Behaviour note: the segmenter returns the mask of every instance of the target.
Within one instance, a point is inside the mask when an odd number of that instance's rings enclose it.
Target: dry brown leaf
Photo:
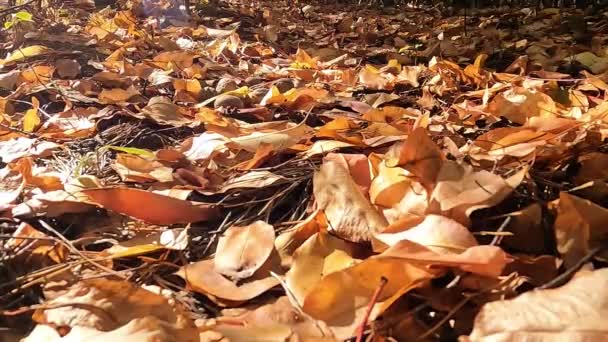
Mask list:
[[[608,232],[608,210],[585,199],[583,199],[561,191],[559,199],[554,202],[557,210],[557,216],[554,225],[555,234],[558,250],[562,256],[566,267],[571,267],[576,264],[579,260],[589,253],[591,249],[601,246],[605,241],[606,235]],[[603,253],[600,255],[606,258],[608,254]]]
[[[492,277],[497,277],[502,274],[505,267],[512,259],[499,247],[487,245],[473,246],[466,249],[460,253],[450,253],[444,250],[441,255],[429,248],[408,240],[401,240],[395,245],[391,247],[375,258],[399,258],[403,260],[418,265],[430,265],[459,268],[465,271],[487,276]]]
[[[320,221],[320,217],[322,214],[317,210],[292,228],[281,233],[275,240],[275,247],[281,259],[281,265],[287,269],[291,268],[294,252],[298,248],[314,234],[318,232],[322,229],[322,225]]]
[[[25,180],[21,172],[19,172],[8,166],[0,169],[0,205],[6,205],[14,202],[19,196],[25,185]]]
[[[311,129],[306,125],[305,120],[298,124],[279,131],[271,132],[254,132],[248,135],[232,138],[230,139],[231,141],[247,151],[254,152],[258,149],[261,144],[267,144],[272,146],[276,152],[280,151],[293,145],[304,139]]]
[[[360,188],[365,195],[369,190],[371,183],[372,172],[370,168],[370,164],[366,155],[360,154],[328,153],[323,159],[323,161],[334,161],[341,164],[345,168],[347,168],[353,180]]]
[[[373,204],[387,207],[391,207],[399,203],[403,197],[409,190],[411,188],[410,173],[404,169],[399,167],[389,167],[386,165],[386,161],[382,161],[379,166],[378,171],[378,175],[373,180],[369,192],[370,198]]]
[[[363,145],[362,137],[360,133],[356,132],[359,127],[355,122],[345,117],[339,117],[334,120],[330,122],[319,128],[316,134],[317,137],[330,138],[345,142],[350,144],[357,145]]]
[[[555,103],[549,96],[538,91],[534,91],[519,87],[515,87],[495,97],[488,105],[488,111],[498,117],[503,116],[512,121],[519,124],[525,124],[529,118],[537,116],[556,117],[558,112]]]
[[[501,201],[515,189],[521,182],[527,171],[525,168],[506,179],[485,170],[475,171],[472,166],[451,161],[445,161],[437,178],[437,184],[430,198],[438,203],[441,211],[446,211],[456,209],[455,216],[460,221],[459,213],[463,213],[467,216],[474,210],[495,205]]]
[[[186,108],[181,107],[173,103],[169,98],[161,96],[157,96],[150,99],[147,105],[142,109],[141,113],[146,117],[158,123],[177,127],[191,124],[193,120],[185,115],[186,113]]]
[[[273,226],[261,221],[257,221],[247,226],[233,226],[227,229],[219,240],[214,260],[215,264],[215,270],[223,275],[235,280],[245,279],[251,277],[266,261],[270,256],[274,248],[275,234]]]
[[[174,250],[185,250],[188,246],[188,229],[180,228],[176,228],[174,229],[168,229],[163,231],[153,232],[142,231],[131,239],[119,243],[105,250],[104,252],[109,254],[114,258],[120,258],[139,255],[165,249]]]
[[[39,141],[36,139],[22,137],[21,137],[0,142],[0,158],[3,162],[8,163],[26,156],[37,156],[44,157],[50,155],[54,149],[56,149],[61,145],[47,141]]]
[[[99,189],[86,189],[81,192],[89,198],[90,203],[94,203],[106,209],[146,221],[155,224],[166,224],[187,223],[207,220],[215,215],[215,209],[208,205],[195,203],[157,194],[152,192],[137,189],[127,188],[103,188]]]
[[[319,321],[315,321],[304,315],[292,305],[288,297],[282,296],[268,304],[259,307],[253,310],[249,310],[235,317],[225,316],[219,317],[215,326],[209,327],[205,326],[205,330],[209,328],[216,332],[222,333],[223,336],[235,340],[246,340],[250,341],[257,340],[288,340],[281,335],[286,334],[282,331],[287,327],[291,334],[290,339],[298,338],[306,340],[311,339],[327,341],[336,341],[332,338],[332,334],[323,323]],[[274,338],[269,333],[260,338],[259,333],[265,330],[277,332],[281,337]]]
[[[460,252],[477,245],[477,242],[468,229],[452,219],[437,215],[427,215],[422,222],[414,226],[406,227],[402,232],[383,233],[375,235],[374,238],[378,239],[389,246],[395,246],[399,241],[408,240],[420,244],[437,253],[441,254],[451,252]],[[394,229],[394,225],[388,227]]]
[[[58,59],[55,63],[59,77],[63,78],[72,79],[76,78],[80,74],[81,66],[76,59]]]
[[[396,258],[379,258],[371,257],[356,265],[327,275],[309,290],[303,304],[303,310],[313,318],[322,320],[332,328],[336,336],[343,339],[355,334],[355,328],[361,321],[373,294],[383,278],[388,280],[375,306],[370,320],[375,319],[380,312],[380,308],[383,302],[389,300],[395,295],[401,295],[411,289],[421,285],[424,281],[434,277],[433,273],[423,268]]]
[[[132,86],[127,89],[116,88],[109,90],[105,89],[100,92],[99,97],[99,101],[103,104],[118,104],[128,102],[139,102],[141,96],[138,90]]]
[[[339,162],[328,160],[321,165],[319,171],[315,172],[313,179],[314,194],[317,208],[323,211],[327,218],[329,229],[341,237],[354,242],[369,241],[374,233],[382,230],[387,224],[386,219],[377,211],[360,190],[350,175],[348,170]]]
[[[394,157],[389,158],[386,163],[388,167],[401,166],[412,173],[428,189],[432,189],[442,168],[442,164],[445,158],[443,154],[436,144],[431,139],[424,128],[420,127],[410,133],[407,139],[401,146]]]
[[[234,306],[254,298],[258,296],[279,284],[278,280],[268,274],[259,274],[262,273],[268,273],[268,271],[263,269],[258,270],[259,277],[253,276],[251,280],[237,284],[227,279],[215,270],[215,263],[213,259],[195,262],[182,267],[176,274],[185,280],[188,288],[192,290],[208,296],[213,300],[219,300],[220,304]]]
[[[182,308],[176,305],[170,305],[168,300],[162,296],[143,289],[128,282],[103,279],[92,279],[79,282],[67,288],[57,285],[48,286],[46,291],[47,303],[51,308],[37,310],[33,316],[36,321],[41,324],[60,327],[65,326],[72,328],[66,338],[74,340],[100,341],[110,338],[119,341],[124,340],[151,341],[170,341],[176,338],[182,341],[198,341],[198,333],[191,319],[187,317]]]
[[[368,88],[378,90],[392,90],[394,86],[395,81],[395,77],[388,73],[383,73],[376,68],[370,65],[366,65],[359,73],[359,82]]]
[[[115,161],[111,166],[119,175],[124,182],[150,182],[152,181],[167,182],[173,181],[173,169],[164,165],[158,161],[149,159],[141,156],[125,153],[118,153]]]
[[[95,124],[91,118],[93,115],[98,113],[97,108],[75,108],[77,109],[70,110],[55,114],[47,120],[44,123],[37,133],[43,136],[51,138],[64,138],[68,137],[75,138],[88,136],[94,132]]]
[[[323,232],[319,232],[312,235],[300,246],[293,252],[293,262],[285,278],[286,285],[289,291],[301,306],[304,302],[305,298],[321,279],[323,275],[323,269],[331,267],[325,265],[327,257],[335,251],[341,251],[347,254],[352,254],[354,250],[354,245]]]
[[[608,338],[608,330],[604,320],[608,313],[608,268],[594,271],[581,271],[567,284],[560,288],[528,292],[510,300],[497,301],[485,304],[476,318],[473,330],[469,337],[461,337],[461,341],[520,341],[524,340],[545,341],[601,341]]]
[[[519,157],[524,157],[536,151],[537,148],[546,144],[554,135],[550,133],[522,127],[506,127],[492,130],[478,137],[475,142],[475,147],[471,148],[469,152],[471,156],[476,159],[499,160],[506,156]]]

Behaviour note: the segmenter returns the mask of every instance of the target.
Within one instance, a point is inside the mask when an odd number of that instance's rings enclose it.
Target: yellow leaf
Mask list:
[[[33,108],[26,111],[23,120],[23,127],[24,131],[28,132],[32,132],[40,125],[41,121],[38,115],[39,101],[34,97],[32,97]]]
[[[44,46],[38,45],[33,45],[24,48],[20,48],[14,51],[5,59],[0,61],[0,65],[8,65],[20,61],[29,57],[33,57],[51,53],[53,52],[53,49]]]

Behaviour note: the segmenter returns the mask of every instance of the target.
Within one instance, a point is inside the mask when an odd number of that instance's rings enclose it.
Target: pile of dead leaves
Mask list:
[[[608,314],[608,274],[604,267],[608,229],[608,144],[608,58],[605,14],[584,17],[589,39],[580,39],[580,30],[559,26],[561,16],[584,16],[566,11],[499,10],[479,13],[466,21],[460,16],[438,16],[435,9],[387,10],[383,13],[357,8],[342,11],[326,6],[264,3],[210,5],[198,4],[191,17],[170,0],[124,2],[120,8],[96,8],[88,1],[77,1],[72,8],[48,8],[2,33],[8,53],[0,60],[0,326],[0,333],[30,341],[232,341],[361,340],[604,340],[608,332],[602,318]]]

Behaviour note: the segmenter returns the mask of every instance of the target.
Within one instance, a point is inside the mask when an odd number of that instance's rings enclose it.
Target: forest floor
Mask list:
[[[0,10],[5,21],[0,40],[0,156],[0,341],[128,341],[462,340],[605,340],[608,333],[608,272],[606,268],[608,225],[608,60],[608,12],[567,9],[495,8],[463,12],[448,8],[389,8],[276,1],[223,1],[193,6],[190,14],[169,0],[118,1],[118,6],[102,8],[87,0],[74,0],[38,7],[33,0]]]

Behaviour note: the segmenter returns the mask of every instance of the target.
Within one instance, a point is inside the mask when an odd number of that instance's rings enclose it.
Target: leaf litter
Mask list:
[[[406,1],[395,7],[299,2],[190,1],[188,9],[179,0],[132,1],[102,7],[92,1],[76,1],[59,8],[53,1],[26,2],[3,12],[17,11],[1,33],[0,76],[0,336],[25,341],[118,340],[154,341],[431,340],[605,340],[606,276],[607,171],[608,57],[605,12],[533,7],[473,9],[465,14],[463,8]]]

